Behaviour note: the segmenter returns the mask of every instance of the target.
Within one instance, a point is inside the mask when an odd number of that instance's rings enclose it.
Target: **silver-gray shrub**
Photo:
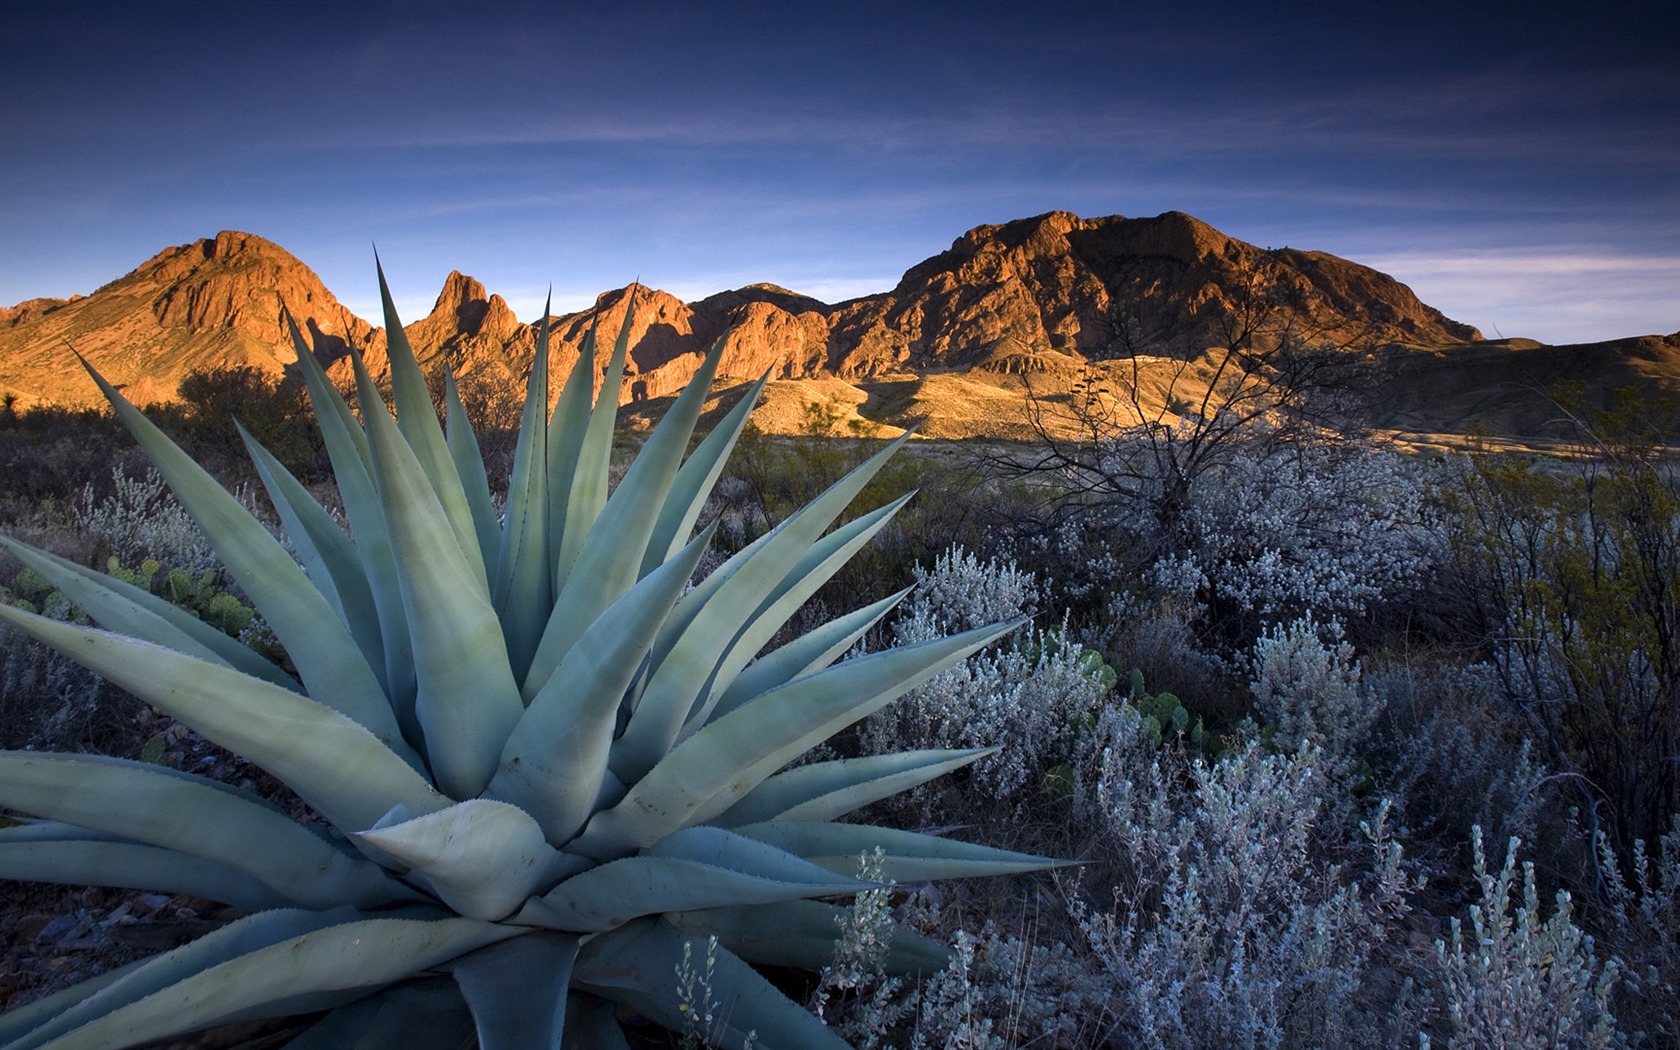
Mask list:
[[[1110,979],[1123,1044],[1156,1047],[1264,1047],[1380,1045],[1392,1038],[1418,1004],[1402,993],[1379,1003],[1368,988],[1377,955],[1393,938],[1415,888],[1402,869],[1400,846],[1391,839],[1385,803],[1362,826],[1363,858],[1349,851],[1353,864],[1330,863],[1314,841],[1329,785],[1318,749],[1308,746],[1289,755],[1267,750],[1251,730],[1218,759],[1190,758],[1174,748],[1113,747],[1107,750],[1086,810],[1099,814],[1101,836],[1122,870],[1110,907],[1088,907],[1078,917],[1088,945]]]
[[[169,490],[162,476],[150,466],[142,477],[130,478],[119,465],[112,470],[112,492],[99,497],[91,483],[85,486],[77,506],[78,525],[103,545],[126,566],[135,566],[147,558],[154,558],[167,567],[183,569],[194,575],[219,566],[219,560],[200,529]]]
[[[1636,840],[1624,875],[1623,860],[1602,832],[1597,840],[1599,869],[1603,874],[1603,920],[1599,925],[1614,932],[1608,939],[1624,963],[1624,987],[1653,1046],[1680,1046],[1680,814],[1672,818],[1670,828],[1653,846]]]
[[[1227,650],[1214,655],[1239,658],[1263,629],[1311,615],[1318,623],[1353,622],[1388,604],[1402,604],[1411,598],[1439,559],[1440,530],[1425,468],[1394,453],[1355,442],[1275,445],[1263,431],[1229,449],[1229,455],[1188,490],[1175,537],[1141,534],[1140,543],[1155,550],[1139,569],[1136,593],[1122,596],[1118,607],[1136,613],[1167,599],[1174,609],[1193,598],[1204,627],[1217,626]]]
[[[1477,826],[1491,830],[1497,839],[1533,837],[1549,803],[1556,801],[1556,781],[1527,738],[1530,727],[1502,695],[1496,670],[1486,663],[1461,664],[1440,656],[1389,657],[1365,668],[1363,683],[1381,710],[1371,746],[1385,775],[1386,786],[1403,804],[1405,822],[1415,836],[1432,836],[1457,848]]]
[[[881,753],[912,748],[1000,747],[999,751],[972,766],[974,788],[994,800],[1015,800],[1054,766],[1071,760],[1080,729],[1097,714],[1111,685],[1100,658],[1069,637],[1065,626],[1049,629],[1027,628],[1009,643],[968,660],[924,684],[865,722],[860,733],[865,751]],[[1031,612],[1040,592],[1034,576],[1003,560],[980,561],[959,547],[942,554],[931,571],[916,569],[919,586],[891,628],[895,645],[911,644],[954,633],[976,623],[987,623]]]
[[[1275,744],[1287,752],[1309,744],[1319,748],[1326,763],[1338,774],[1347,769],[1382,709],[1383,697],[1364,688],[1360,664],[1337,622],[1319,623],[1310,614],[1287,624],[1274,625],[1257,639],[1252,652],[1250,689],[1257,712],[1276,731]]]
[[[1620,963],[1614,957],[1600,963],[1592,939],[1572,922],[1572,901],[1567,891],[1558,891],[1551,917],[1543,918],[1532,862],[1523,862],[1518,883],[1517,838],[1510,839],[1503,867],[1496,873],[1488,870],[1479,827],[1472,835],[1474,876],[1481,890],[1480,902],[1469,907],[1469,929],[1457,918],[1452,919],[1450,941],[1438,940],[1435,947],[1450,1047],[1466,1050],[1537,1050],[1626,1046],[1626,1040],[1618,1030],[1608,1002],[1620,975]]]
[[[1312,614],[1322,622],[1362,615],[1376,603],[1404,595],[1420,579],[1434,552],[1435,531],[1423,482],[1413,464],[1391,452],[1357,445],[1305,444],[1280,453],[1233,457],[1207,485],[1199,487],[1189,516],[1194,556],[1221,599],[1256,613],[1263,622],[1273,624]]]

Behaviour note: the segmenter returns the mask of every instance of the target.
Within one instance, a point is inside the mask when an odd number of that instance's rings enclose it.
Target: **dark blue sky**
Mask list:
[[[576,308],[635,277],[689,299],[754,281],[771,281],[832,301],[880,290],[969,228],[1062,208],[1088,216],[1185,210],[1251,243],[1326,250],[1390,272],[1449,315],[1484,329],[1560,343],[1680,329],[1680,17],[1676,3],[982,3],[243,3],[0,3],[1,302],[88,292],[164,248],[233,227],[266,236],[298,255],[358,314],[377,320],[370,245],[376,242],[406,318],[424,314],[450,268],[476,275],[529,320],[552,282],[558,307]]]

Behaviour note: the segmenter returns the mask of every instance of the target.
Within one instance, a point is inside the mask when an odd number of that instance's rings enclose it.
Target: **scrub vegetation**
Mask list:
[[[1669,418],[1634,399],[1593,410],[1557,392],[1577,442],[1573,454],[1544,460],[1482,453],[1405,457],[1360,436],[1258,410],[1231,427],[1213,405],[1146,421],[1095,415],[1088,443],[1056,449],[912,443],[894,459],[877,456],[887,442],[824,432],[777,439],[746,430],[696,513],[712,538],[692,551],[693,594],[779,534],[776,526],[850,475],[838,529],[875,538],[750,639],[761,665],[839,620],[856,627],[831,675],[900,653],[937,651],[895,702],[860,712],[791,769],[885,768],[906,752],[951,770],[862,793],[842,827],[906,828],[986,847],[1014,873],[957,882],[894,854],[894,839],[825,859],[820,949],[758,958],[764,977],[743,977],[742,925],[688,917],[622,937],[648,968],[633,991],[590,937],[549,923],[541,936],[462,947],[470,967],[435,961],[377,1001],[403,1008],[419,993],[488,1013],[513,1007],[472,983],[531,961],[496,944],[532,943],[531,958],[573,966],[571,1037],[611,1020],[595,1004],[616,998],[626,1046],[815,1046],[743,1021],[774,989],[835,1039],[857,1047],[1568,1047],[1680,1045],[1680,492]],[[34,410],[0,415],[5,533],[144,590],[289,668],[297,654],[108,416]],[[14,628],[0,629],[0,744],[13,751],[96,753],[212,776],[314,823],[320,811],[263,769]],[[5,923],[0,991],[14,1007],[141,956],[138,932],[167,921],[235,931],[273,902],[254,893],[224,908],[200,895],[29,888]],[[216,412],[258,421],[329,519],[345,520],[325,449],[289,405],[294,392],[211,374],[161,425],[270,531],[287,532],[261,482],[224,452]],[[5,600],[70,633],[88,620],[75,599],[14,552],[0,561]],[[613,492],[658,439],[622,433],[610,459]],[[517,504],[518,454],[489,474],[499,521]],[[310,1047],[333,1003],[308,1001],[309,1016],[276,1030]],[[423,895],[379,907],[455,907],[439,874]],[[1185,471],[1179,449],[1209,447],[1196,428],[1218,421],[1216,446]],[[18,1026],[0,1017],[0,1045],[35,1046]],[[853,615],[904,587],[909,593],[889,613]],[[875,510],[910,489],[921,491],[887,522]],[[459,921],[502,929],[498,905]],[[482,1020],[457,1038],[501,1046]],[[476,773],[453,772],[455,797],[477,791]],[[486,421],[485,447],[518,446]]]

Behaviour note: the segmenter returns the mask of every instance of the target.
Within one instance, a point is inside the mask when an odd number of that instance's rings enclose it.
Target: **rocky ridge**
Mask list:
[[[1013,424],[965,404],[1001,395],[1022,403],[1026,376],[1064,377],[1118,355],[1124,328],[1147,334],[1155,354],[1192,354],[1221,340],[1218,317],[1241,304],[1256,275],[1266,271],[1298,323],[1323,339],[1384,348],[1412,363],[1480,356],[1500,360],[1475,329],[1447,318],[1388,275],[1321,252],[1255,248],[1179,211],[1148,218],[1084,218],[1056,212],[965,232],[949,249],[910,268],[893,290],[833,305],[770,284],[754,284],[687,304],[660,290],[635,285],[603,293],[592,310],[552,318],[555,374],[568,371],[591,324],[615,335],[627,310],[633,310],[626,399],[655,400],[674,394],[692,377],[706,349],[727,332],[722,379],[743,381],[767,372],[793,389],[780,397],[837,404],[846,420],[890,429],[918,423],[929,436],[1009,435]],[[282,372],[296,362],[280,316],[282,303],[311,335],[318,358],[341,379],[348,379],[347,349],[354,344],[377,375],[385,370],[385,331],[349,314],[309,268],[278,246],[250,233],[228,232],[163,251],[128,275],[80,298],[30,301],[0,311],[0,393],[22,404],[96,405],[96,391],[75,366],[72,346],[140,403],[170,399],[181,379],[198,368],[247,364]],[[426,368],[448,367],[464,380],[519,387],[528,369],[537,331],[474,278],[452,271],[429,314],[404,328]],[[1660,357],[1659,379],[1668,375],[1670,353]],[[767,419],[769,429],[788,429],[787,420]]]

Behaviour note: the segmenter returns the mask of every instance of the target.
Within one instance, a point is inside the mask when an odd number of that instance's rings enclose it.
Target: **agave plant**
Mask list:
[[[381,274],[396,418],[356,356],[360,421],[328,380],[294,325],[291,332],[333,465],[348,531],[248,435],[245,441],[297,557],[90,367],[89,371],[282,643],[291,666],[284,669],[152,594],[7,538],[0,541],[106,628],[80,627],[0,605],[0,616],[278,778],[322,819],[302,822],[250,792],[143,761],[26,751],[0,753],[0,804],[17,815],[0,833],[0,877],[138,888],[221,900],[248,914],[191,943],[95,978],[0,1016],[0,1048],[125,1047],[225,1022],[324,1012],[291,1047],[626,1047],[620,1017],[686,1027],[675,974],[690,941],[717,939],[711,999],[722,1006],[708,1038],[727,1046],[826,1047],[845,1043],[753,969],[754,964],[819,969],[832,955],[843,898],[873,885],[854,877],[859,854],[883,848],[885,878],[908,881],[1018,872],[1048,866],[1047,859],[835,818],[982,757],[980,751],[921,751],[791,766],[804,752],[1015,627],[1012,623],[836,662],[903,594],[845,615],[761,655],[791,614],[898,510],[903,498],[829,530],[895,448],[893,444],[701,580],[690,583],[714,529],[695,527],[764,379],[689,453],[690,440],[723,351],[721,339],[614,488],[608,482],[610,448],[629,339],[628,311],[596,396],[593,332],[549,415],[547,310],[542,321],[503,514],[496,512],[474,436],[451,381],[442,426]],[[942,966],[944,947],[900,930],[888,963],[899,972]]]

